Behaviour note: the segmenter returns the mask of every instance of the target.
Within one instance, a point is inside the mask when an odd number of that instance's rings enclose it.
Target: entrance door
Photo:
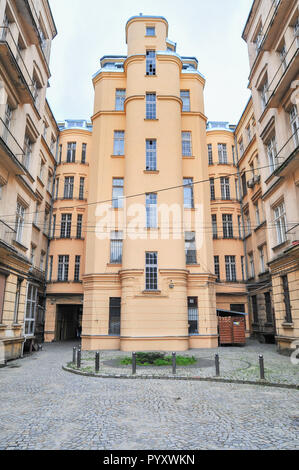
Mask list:
[[[57,305],[56,322],[56,330],[55,341],[66,341],[70,340],[77,339],[77,335],[79,326],[81,306],[77,305]]]

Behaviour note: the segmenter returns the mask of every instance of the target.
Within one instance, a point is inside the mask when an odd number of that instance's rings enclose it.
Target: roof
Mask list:
[[[217,309],[217,314],[218,312],[227,314],[231,316],[235,316],[240,315],[244,316],[248,315],[248,313],[240,312],[231,311],[219,309]]]

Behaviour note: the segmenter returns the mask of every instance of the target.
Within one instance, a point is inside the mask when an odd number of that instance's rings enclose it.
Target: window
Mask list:
[[[58,260],[58,281],[61,282],[66,282],[68,281],[69,261],[69,256],[67,255],[59,255]]]
[[[110,250],[110,263],[113,264],[122,264],[123,239],[123,232],[121,231],[113,231],[112,233],[111,231]]]
[[[39,177],[42,182],[44,178],[45,165],[45,162],[42,158],[40,161],[40,168]]]
[[[235,152],[235,148],[236,147],[232,146],[232,153],[233,161],[233,165],[236,166],[236,159]]]
[[[294,141],[295,147],[298,147],[299,143],[299,119],[298,114],[297,107],[298,106],[294,105],[291,110],[289,114],[290,118],[291,130]]]
[[[226,277],[227,282],[236,282],[236,265],[235,256],[225,256]]]
[[[58,199],[59,189],[59,178],[56,178],[55,183],[55,196],[54,196],[56,200]]]
[[[62,160],[62,145],[59,145],[59,153],[58,164],[61,164]]]
[[[239,147],[240,157],[242,157],[244,153],[244,146],[243,139],[240,139],[239,143]]]
[[[34,101],[36,108],[38,108],[39,104],[39,91],[41,87],[38,81],[35,77],[33,77],[32,82],[32,93]]]
[[[258,33],[254,41],[255,46],[256,50],[257,55],[258,54],[260,50],[261,45],[263,41],[263,37],[262,30],[263,32],[262,25],[261,25]]]
[[[5,108],[5,112],[4,121],[5,126],[2,137],[5,142],[7,141],[8,136],[8,132],[10,128],[12,119],[13,111],[9,103],[7,103]]]
[[[73,199],[74,178],[75,177],[65,177],[64,192],[64,199]]]
[[[260,265],[260,266],[261,271],[259,272],[264,273],[265,271],[265,265],[264,250],[262,246],[261,248],[259,248]]]
[[[190,110],[190,92],[186,90],[181,90],[180,95],[181,98],[183,103],[182,111],[185,112],[189,112]]]
[[[282,66],[283,73],[286,70],[287,66],[287,59],[286,61],[287,52],[285,44],[284,43],[279,53],[280,54],[280,58]]]
[[[125,132],[123,131],[114,131],[114,152],[113,150],[114,155],[121,155],[123,156],[125,152],[124,151],[124,147],[125,141],[124,143],[125,136]]]
[[[54,155],[55,153],[55,147],[56,141],[54,137],[52,135],[51,140],[50,149],[52,154]]]
[[[215,196],[215,183],[214,178],[210,178],[210,196],[211,200],[215,200],[216,199]]]
[[[194,208],[194,203],[193,184],[193,178],[184,178],[183,182],[184,186],[184,207],[187,208]]]
[[[146,290],[152,291],[158,289],[158,257],[157,252],[147,252],[146,255]]]
[[[45,257],[45,253],[43,252],[41,252],[40,261],[40,271],[44,271],[44,265]]]
[[[79,282],[80,278],[80,270],[81,256],[77,255],[76,254],[75,258],[74,279],[74,282]]]
[[[197,335],[198,333],[198,297],[188,297],[188,317],[189,331],[189,335]]]
[[[87,145],[86,143],[82,143],[82,150],[81,159],[81,163],[84,164],[86,163],[86,159]]]
[[[154,93],[146,93],[146,119],[151,120],[155,120],[156,118],[156,94]]]
[[[22,281],[22,279],[18,279],[17,284],[16,294],[15,298],[14,313],[14,324],[17,324],[18,322],[19,307],[21,291]]]
[[[186,264],[189,265],[197,264],[196,243],[195,232],[185,232],[185,248],[186,260]]]
[[[240,200],[239,191],[239,183],[238,179],[235,179],[235,188],[236,200],[240,201],[238,200]]]
[[[149,171],[156,171],[157,169],[157,147],[156,140],[154,139],[149,139],[151,140],[146,140],[146,170]]]
[[[124,185],[124,180],[121,178],[113,178],[112,200],[112,207],[117,209],[118,208],[123,208]]]
[[[247,136],[247,140],[248,144],[251,142],[252,138],[251,128],[250,123],[246,129]]]
[[[209,165],[213,165],[213,155],[212,144],[208,144],[208,163]]]
[[[34,267],[35,263],[34,265],[35,261],[35,254],[36,248],[35,246],[31,244],[30,258],[30,262]]]
[[[288,281],[288,277],[289,276],[285,275],[281,277],[282,281],[283,290],[283,294],[285,307],[285,314],[286,312],[285,321],[288,323],[292,323],[292,313],[290,299],[289,286]]]
[[[220,282],[220,265],[219,256],[214,256],[214,260],[215,274],[217,276],[217,280],[215,281]]]
[[[10,22],[6,13],[4,13],[3,24],[3,28],[1,32],[1,39],[2,41],[6,41],[7,35],[9,30],[9,26]]]
[[[146,27],[146,36],[155,36],[155,27]]]
[[[60,238],[70,238],[71,236],[71,230],[72,218],[72,214],[62,214],[61,219],[61,231]]]
[[[34,335],[35,319],[36,315],[37,299],[38,288],[32,285],[33,284],[28,284],[25,317],[25,336],[30,336]]]
[[[210,217],[212,217],[212,227],[213,239],[217,239],[218,237],[217,219],[217,215],[215,214],[214,214]]]
[[[46,210],[45,213],[44,219],[44,223],[43,230],[44,234],[48,235],[49,223],[49,211]]]
[[[249,213],[248,213],[246,214],[245,215],[245,222],[246,232],[246,236],[247,236],[251,234],[251,221]]]
[[[16,224],[15,228],[16,234],[16,240],[19,244],[20,243],[22,242],[22,238],[24,226],[25,218],[25,213],[26,209],[25,208],[21,203],[17,202],[16,219]]]
[[[109,301],[109,335],[114,336],[119,336],[120,334],[121,309],[121,298],[110,298]]]
[[[156,52],[153,50],[147,50],[146,53],[146,75],[151,76],[157,75],[156,74]]]
[[[221,177],[221,194],[222,200],[230,200],[230,183],[229,178],[223,177]]]
[[[286,233],[286,215],[284,203],[283,203],[274,209],[274,221],[276,229],[277,237],[277,241],[278,245],[285,242],[287,240]]]
[[[53,215],[52,224],[52,229],[51,238],[55,238],[56,224],[56,214]]]
[[[51,195],[52,191],[52,185],[53,177],[52,173],[49,172],[48,175],[47,188],[47,190]]]
[[[53,268],[53,256],[50,256],[49,259],[49,265],[48,278],[48,282],[52,282]]]
[[[250,255],[249,253],[249,262],[250,274],[250,278],[255,278],[255,274],[254,259],[252,252]]]
[[[222,216],[223,224],[223,237],[226,239],[233,238],[233,224],[232,215],[227,214],[223,214]]]
[[[83,216],[82,214],[78,214],[77,217],[77,226],[76,237],[77,239],[81,239],[82,237],[82,226]]]
[[[251,297],[252,304],[252,308],[253,318],[254,323],[258,324],[259,322],[258,313],[257,296],[255,295]]]
[[[243,196],[244,198],[247,194],[247,186],[246,173],[243,173],[241,177],[242,184],[242,188]]]
[[[76,154],[76,142],[68,142],[67,147],[67,163],[73,163],[75,162]]]
[[[124,111],[124,105],[126,97],[126,90],[124,89],[116,89],[115,104],[115,110],[118,111]]]
[[[255,209],[256,221],[256,225],[259,226],[261,222],[260,217],[260,213],[258,204],[259,203],[255,204]]]
[[[271,297],[270,292],[266,292],[264,295],[265,298],[266,314],[267,323],[269,324],[273,324],[273,317],[272,310]]]
[[[84,190],[85,178],[81,177],[80,178],[79,196],[79,200],[83,200],[84,198]]]
[[[241,256],[241,264],[242,280],[244,281],[246,280],[245,271],[245,261],[244,256]]]
[[[146,215],[147,223],[146,227],[149,228],[157,228],[157,194],[152,193],[146,195]]]
[[[241,217],[242,216],[238,215],[238,223],[239,237],[240,239],[243,238],[243,234],[242,225]]]
[[[33,145],[29,137],[27,135],[25,138],[24,148],[23,163],[23,164],[27,170],[28,168],[29,170],[30,164],[32,153],[32,147]]]
[[[277,166],[277,153],[276,138],[274,135],[270,140],[267,145],[267,151],[270,169],[271,174],[276,168]]]
[[[40,208],[41,204],[40,203],[36,203],[36,208],[34,216],[34,222],[33,220],[34,225],[38,227],[39,217]]]
[[[262,86],[260,91],[261,97],[261,104],[262,112],[264,111],[267,105],[268,99],[268,80],[266,77],[266,80]]]
[[[226,164],[228,163],[227,156],[227,145],[225,144],[218,144],[218,151],[219,163],[222,164]]]
[[[182,132],[182,155],[185,156],[189,157],[192,156],[191,137],[191,132]]]

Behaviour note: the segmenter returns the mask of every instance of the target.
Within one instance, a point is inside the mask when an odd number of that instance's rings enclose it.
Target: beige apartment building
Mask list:
[[[46,99],[46,91],[50,75],[49,66],[51,42],[57,33],[48,1],[1,0],[0,7],[0,215],[0,334],[1,360],[8,360],[21,356],[24,343],[32,347],[33,341],[42,342],[43,322],[45,306],[45,275],[48,246],[48,235],[52,196],[52,187],[55,168],[56,143],[59,130]]]
[[[263,249],[264,261],[268,261],[272,283],[272,292],[273,310],[268,306],[268,325],[273,312],[274,316],[278,349],[282,352],[296,347],[291,343],[299,338],[299,301],[298,297],[299,287],[299,174],[298,155],[299,133],[298,110],[299,60],[298,53],[299,37],[298,0],[254,0],[243,34],[243,38],[248,44],[250,67],[249,87],[252,92],[252,103],[255,119],[255,136],[258,155],[260,181],[253,177],[250,181],[253,185],[245,202],[259,204],[261,223],[265,221],[264,228],[257,227],[256,235],[258,239],[256,247],[254,239],[248,241],[248,255],[256,266],[254,273],[258,273],[258,266],[262,269],[261,249]],[[238,128],[239,151],[242,156],[241,140],[242,122]],[[268,284],[269,276],[265,271],[262,275]],[[251,306],[256,312],[256,304]],[[251,297],[255,304],[255,295]],[[250,275],[253,277],[253,267]]]

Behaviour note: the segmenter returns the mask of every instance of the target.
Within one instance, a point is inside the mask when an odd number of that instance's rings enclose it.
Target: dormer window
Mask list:
[[[155,27],[151,27],[153,26],[149,27],[146,27],[146,36],[155,36]]]

